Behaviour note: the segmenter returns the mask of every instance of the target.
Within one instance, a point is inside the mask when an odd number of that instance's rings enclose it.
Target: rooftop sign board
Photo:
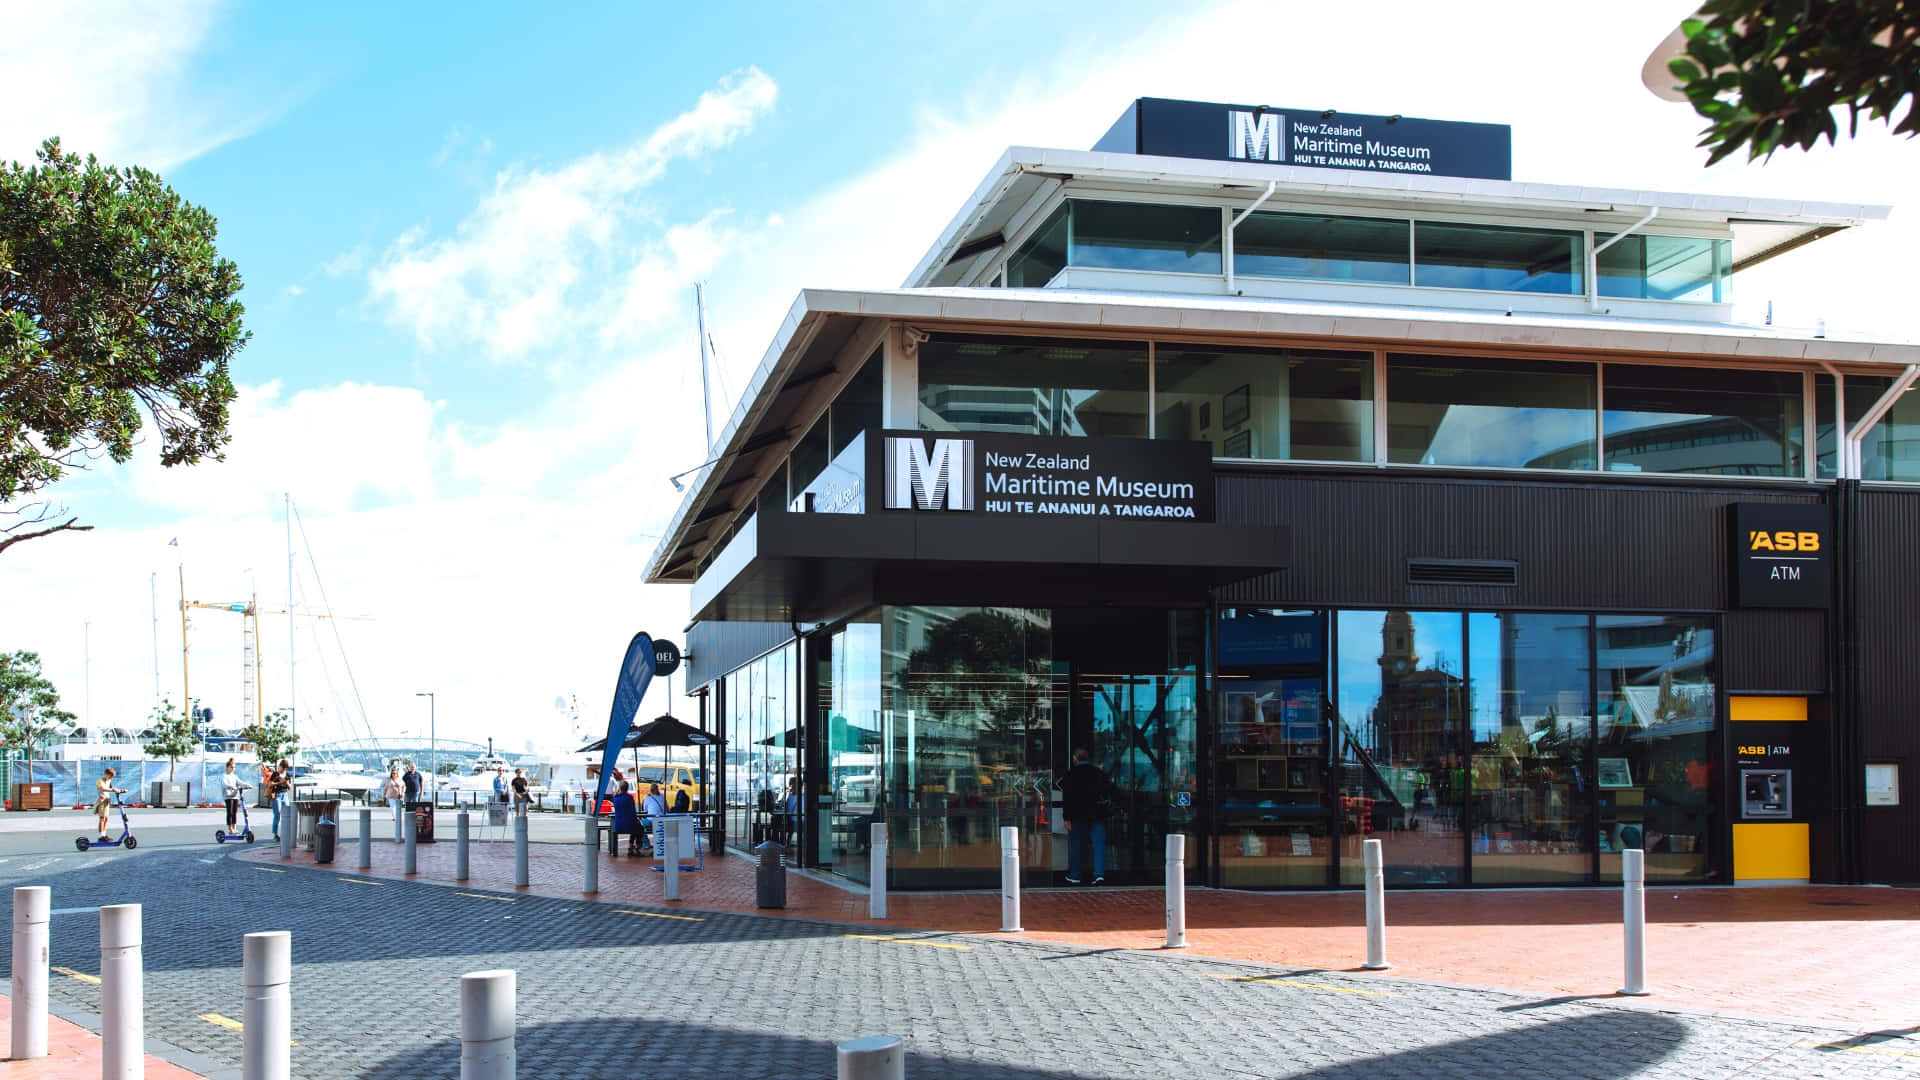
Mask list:
[[[1244,161],[1375,172],[1391,172],[1511,180],[1511,127],[1504,125],[1351,114],[1319,109],[1291,109],[1140,97],[1132,104],[1094,148],[1098,151],[1228,161]]]

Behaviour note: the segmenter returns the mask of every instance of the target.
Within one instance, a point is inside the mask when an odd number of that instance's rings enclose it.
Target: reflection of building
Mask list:
[[[1389,611],[1381,630],[1381,694],[1372,716],[1374,746],[1371,751],[1377,760],[1440,763],[1446,755],[1459,753],[1456,729],[1471,707],[1471,692],[1464,680],[1438,665],[1421,669],[1412,617],[1405,610]]]
[[[1609,431],[1606,437],[1606,468],[1613,471],[1666,472],[1682,461],[1690,473],[1736,476],[1780,476],[1783,459],[1791,455],[1780,431],[1762,428],[1741,417],[1704,417],[1638,427],[1624,431]],[[1528,468],[1590,469],[1594,450],[1590,440],[1536,457],[1527,463]]]

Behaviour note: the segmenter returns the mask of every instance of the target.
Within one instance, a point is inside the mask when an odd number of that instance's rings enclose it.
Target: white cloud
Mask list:
[[[630,293],[611,283],[638,273],[651,286],[665,268],[648,262],[653,253],[631,251],[623,243],[626,227],[649,217],[641,195],[675,160],[708,154],[747,133],[772,106],[778,91],[772,79],[751,66],[725,79],[689,109],[636,142],[616,151],[590,154],[552,170],[516,166],[500,173],[481,203],[446,238],[434,239],[420,226],[401,234],[369,274],[372,293],[393,322],[410,330],[424,347],[477,342],[497,357],[517,357],[566,335],[568,313],[609,312],[631,324]]]

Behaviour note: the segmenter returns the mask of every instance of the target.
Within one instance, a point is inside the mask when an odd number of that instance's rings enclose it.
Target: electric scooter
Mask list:
[[[119,810],[122,826],[122,832],[117,838],[110,840],[95,840],[85,836],[78,837],[75,842],[79,852],[87,852],[90,848],[119,847],[134,850],[137,846],[137,840],[131,830],[124,804],[119,797],[125,793],[123,789],[111,789],[114,795],[114,804]]]
[[[239,800],[242,811],[242,832],[228,832],[224,828],[215,830],[216,842],[223,844],[228,840],[242,841],[251,844],[256,840],[250,825],[250,817],[247,810],[248,801],[245,794],[253,785],[240,784],[241,796]]]

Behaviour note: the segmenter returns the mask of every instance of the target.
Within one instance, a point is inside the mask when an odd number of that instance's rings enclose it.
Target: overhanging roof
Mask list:
[[[1498,214],[1602,213],[1615,228],[1657,208],[1660,220],[1673,223],[1732,228],[1736,272],[1841,229],[1888,217],[1886,206],[1691,194],[1233,162],[1086,151],[1013,147],[1006,151],[904,283],[908,287],[964,284],[993,260],[1003,244],[1009,224],[1048,188],[1065,182],[1124,185],[1146,195],[1156,191],[1185,194],[1237,195],[1250,203],[1276,184],[1270,208],[1283,208],[1290,200],[1352,204],[1358,210],[1406,212],[1478,210]]]

